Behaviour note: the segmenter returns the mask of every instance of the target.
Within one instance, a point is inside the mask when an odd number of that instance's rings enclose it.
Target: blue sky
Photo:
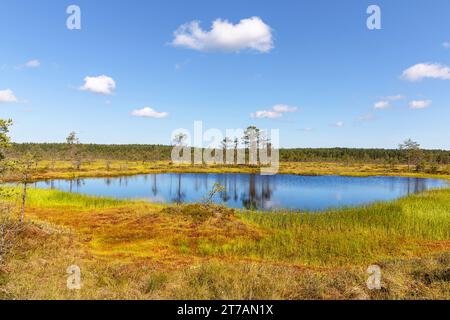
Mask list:
[[[205,128],[244,128],[251,124],[267,129],[278,128],[280,132],[280,144],[285,147],[374,147],[393,148],[410,136],[424,147],[450,149],[450,68],[450,2],[446,0],[346,1],[182,1],[52,1],[1,0],[0,7],[0,117],[13,119],[15,124],[11,134],[15,142],[62,142],[70,131],[76,131],[83,143],[170,143],[171,132],[178,128],[193,129],[194,120],[202,120]],[[197,47],[174,42],[174,32],[182,25],[198,20],[206,38],[195,39]],[[381,9],[382,30],[369,30],[366,26],[367,6],[376,3]],[[69,30],[66,26],[66,7],[76,3],[81,9],[81,30]],[[208,33],[216,19],[227,20],[234,29],[232,36],[225,34],[218,40]],[[86,77],[96,78],[103,75],[114,81],[116,87],[100,90],[85,82]],[[260,33],[256,39],[240,38],[240,33],[246,31],[240,20],[256,17],[248,23]],[[189,28],[181,34],[192,40]]]

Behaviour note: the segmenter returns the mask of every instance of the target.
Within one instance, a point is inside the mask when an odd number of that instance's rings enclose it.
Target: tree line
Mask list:
[[[116,145],[94,144],[83,144],[75,140],[64,143],[13,143],[7,151],[9,158],[22,158],[28,153],[33,154],[36,159],[53,161],[62,160],[69,160],[74,162],[75,166],[80,166],[80,161],[99,160],[113,160],[151,162],[156,161],[170,161],[173,146],[163,145],[146,145],[138,144]],[[406,142],[397,149],[374,149],[352,148],[299,148],[287,149],[283,148],[279,150],[281,162],[306,162],[310,161],[325,162],[341,162],[345,163],[360,162],[391,164],[408,164],[415,167],[422,162],[429,164],[450,165],[450,151],[444,150],[423,150],[417,145]]]

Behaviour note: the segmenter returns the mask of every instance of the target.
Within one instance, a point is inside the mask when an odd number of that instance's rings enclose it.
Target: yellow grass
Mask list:
[[[173,164],[167,161],[153,162],[114,161],[96,160],[95,161],[85,162],[79,170],[74,169],[72,163],[67,161],[58,161],[54,162],[46,161],[40,161],[32,174],[33,180],[54,179],[69,179],[95,177],[110,177],[151,173],[164,173],[171,172],[178,173],[182,172],[197,173],[260,173],[260,168],[244,165],[227,166],[223,165],[205,165]],[[393,166],[380,164],[354,163],[350,164],[338,163],[310,162],[302,162],[288,163],[280,163],[279,174],[286,174],[311,175],[331,175],[354,176],[395,176],[418,177],[441,178],[450,179],[450,173],[447,168],[442,167],[437,174],[420,173],[409,170],[406,165],[397,165]],[[16,178],[12,176],[8,180],[13,180]]]

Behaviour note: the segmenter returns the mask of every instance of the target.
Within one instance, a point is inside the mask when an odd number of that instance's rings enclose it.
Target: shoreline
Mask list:
[[[32,173],[29,182],[34,182],[54,180],[66,180],[96,178],[112,178],[124,176],[130,176],[150,174],[182,173],[199,174],[225,174],[229,173],[244,174],[260,174],[260,167],[243,166],[189,165],[180,165],[176,166],[165,162],[157,162],[149,164],[132,163],[126,162],[126,168],[122,168],[123,162],[118,161],[112,162],[111,166],[118,166],[121,168],[106,169],[99,165],[102,161],[97,160],[83,166],[86,167],[79,170],[75,170],[66,162],[58,162],[59,167],[54,169],[49,169],[45,162]],[[394,177],[425,178],[440,179],[450,181],[450,173],[430,173],[405,171],[403,166],[398,166],[391,170],[387,170],[383,165],[375,164],[353,164],[348,166],[340,163],[326,163],[308,162],[296,163],[286,162],[280,164],[278,175],[321,176],[373,177]],[[16,182],[20,180],[16,177],[5,178],[5,182]]]

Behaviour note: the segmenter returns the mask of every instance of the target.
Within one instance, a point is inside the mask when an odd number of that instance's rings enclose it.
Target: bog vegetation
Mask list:
[[[272,213],[232,209],[212,204],[212,199],[223,189],[216,184],[201,204],[160,205],[143,202],[92,197],[58,191],[28,188],[32,180],[56,177],[67,178],[176,170],[230,172],[254,172],[252,166],[172,167],[170,160],[171,146],[129,145],[97,145],[81,144],[75,133],[70,133],[63,144],[11,144],[7,135],[11,122],[0,120],[0,168],[3,181],[17,181],[17,185],[2,186],[0,201],[0,299],[317,299],[450,299],[450,189],[437,190],[411,196],[388,203],[378,203],[359,208],[346,208],[313,213],[280,211]],[[395,150],[367,149],[280,149],[281,173],[308,174],[365,174],[438,175],[448,180],[450,152],[442,150],[421,150],[419,144],[408,139]],[[383,271],[382,290],[369,290],[366,285],[368,265],[378,264]],[[68,290],[66,268],[76,264],[82,269],[82,290]],[[223,149],[238,147],[241,142],[229,139],[223,142]],[[249,144],[243,136],[242,145]]]
[[[28,222],[17,236],[15,246],[11,249],[2,274],[3,281],[0,285],[0,297],[9,298],[57,299],[61,298],[106,299],[155,299],[164,298],[187,299],[385,299],[448,299],[450,284],[449,270],[450,230],[450,190],[438,190],[412,196],[389,203],[380,203],[356,209],[343,209],[317,213],[285,212],[263,213],[251,211],[237,211],[207,203],[167,206],[145,203],[96,198],[50,190],[30,189],[27,211]],[[67,289],[65,269],[73,263],[81,267],[83,285],[80,291],[74,292]],[[382,290],[369,290],[366,285],[368,265],[378,264],[383,271]]]

